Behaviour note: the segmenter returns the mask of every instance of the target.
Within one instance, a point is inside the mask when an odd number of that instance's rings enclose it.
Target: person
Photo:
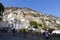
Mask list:
[[[11,29],[9,28],[7,32],[9,34],[11,34]]]
[[[25,29],[23,30],[24,40],[26,40],[27,33]]]
[[[44,31],[45,35],[46,40],[49,40],[49,34],[48,30],[45,29],[45,33]]]
[[[12,32],[15,37],[15,28],[13,28]]]

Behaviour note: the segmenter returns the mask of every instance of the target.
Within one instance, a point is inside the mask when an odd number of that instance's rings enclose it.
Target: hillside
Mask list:
[[[15,16],[16,20],[18,18],[19,19],[24,18],[24,19],[30,21],[28,20],[33,20],[38,22],[44,25],[46,25],[51,28],[56,28],[60,29],[60,18],[54,17],[56,16],[49,15],[43,14],[45,13],[38,12],[29,8],[23,7],[19,8],[15,7],[6,7],[4,12],[4,16],[10,14],[10,13],[17,14]],[[17,17],[19,16],[19,18]]]

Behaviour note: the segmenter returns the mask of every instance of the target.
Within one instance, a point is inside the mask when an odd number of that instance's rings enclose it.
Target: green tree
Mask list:
[[[50,28],[46,25],[44,25],[43,29],[48,29]]]
[[[30,24],[30,26],[33,26],[34,28],[38,28],[38,23],[36,21],[32,21],[31,19]]]
[[[3,13],[4,11],[4,7],[2,3],[0,3],[0,20],[2,20]]]
[[[39,23],[38,26],[43,27],[43,24]]]

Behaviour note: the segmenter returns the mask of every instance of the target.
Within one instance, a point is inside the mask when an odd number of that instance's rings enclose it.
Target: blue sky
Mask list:
[[[49,15],[53,15],[59,17],[60,17],[60,0],[0,0],[1,4],[2,2],[5,7],[9,6],[20,7],[27,7],[37,11],[42,12]]]

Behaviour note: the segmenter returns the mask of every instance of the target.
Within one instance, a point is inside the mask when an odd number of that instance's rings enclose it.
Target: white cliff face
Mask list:
[[[37,12],[31,9],[25,8],[7,8],[9,9],[6,8],[4,12],[3,20],[5,21],[9,21],[7,22],[12,26],[11,24],[13,24],[13,27],[17,29],[20,28],[25,28],[26,26],[26,29],[29,25],[29,20],[33,20],[38,22],[36,23],[40,23],[44,24],[44,23],[49,26],[52,27],[50,26],[55,27],[54,23],[55,24],[57,24],[55,25],[60,24],[60,21],[58,19],[56,22],[53,20],[56,20],[56,18],[52,16],[48,16],[39,12]],[[50,19],[51,22],[49,22]],[[38,13],[39,13],[39,14],[38,15]],[[36,15],[37,15],[37,16],[36,17]],[[45,21],[46,20],[48,21]]]
[[[13,13],[9,13],[11,14],[8,14],[8,18],[9,18],[13,17]]]
[[[48,21],[44,22],[48,25],[51,23]]]
[[[56,21],[57,24],[60,24],[60,21]]]

